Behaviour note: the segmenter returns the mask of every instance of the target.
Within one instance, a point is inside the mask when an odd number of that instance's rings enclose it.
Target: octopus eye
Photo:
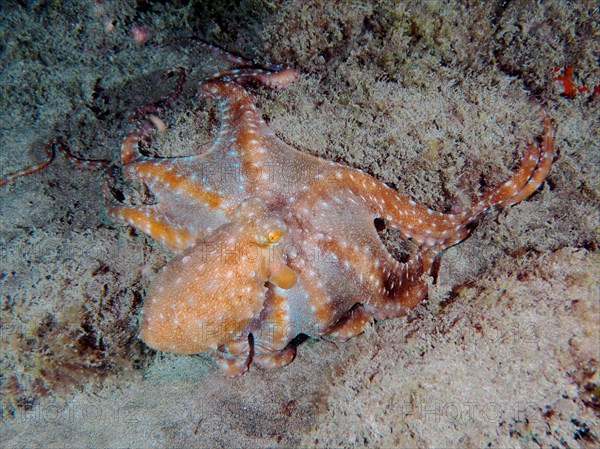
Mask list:
[[[270,219],[259,224],[254,237],[254,242],[261,246],[268,245],[276,245],[281,243],[286,233],[286,227],[279,219]]]
[[[275,243],[279,240],[281,236],[279,230],[275,229],[268,233],[267,238],[270,243]]]

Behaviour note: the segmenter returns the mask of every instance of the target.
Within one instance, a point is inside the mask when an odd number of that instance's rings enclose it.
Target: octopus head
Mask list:
[[[284,238],[286,231],[286,225],[279,219],[270,215],[265,203],[260,198],[251,198],[242,202],[238,207],[234,215],[234,221],[245,224],[251,229],[253,234],[251,237],[252,242],[260,247],[264,248],[278,245]]]
[[[252,198],[242,202],[236,211],[231,222],[221,226],[203,240],[196,243],[170,262],[154,281],[144,305],[140,337],[151,347],[164,351],[180,353],[195,353],[211,350],[242,335],[246,327],[262,311],[269,282],[283,288],[290,288],[296,283],[296,275],[284,262],[280,253],[271,249],[283,242],[286,231],[285,224],[270,213],[262,200]]]

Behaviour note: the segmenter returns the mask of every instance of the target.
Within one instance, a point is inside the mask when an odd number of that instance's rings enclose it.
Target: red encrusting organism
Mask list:
[[[563,91],[560,93],[567,98],[572,99],[576,97],[578,93],[582,93],[591,91],[584,84],[576,85],[573,81],[573,70],[572,66],[566,66],[564,70],[558,67],[553,68],[552,71],[556,73],[563,72],[554,78],[554,80],[562,84]],[[593,95],[600,94],[600,84],[593,89],[591,89]]]

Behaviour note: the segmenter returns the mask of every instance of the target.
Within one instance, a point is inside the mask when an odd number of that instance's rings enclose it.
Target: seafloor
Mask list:
[[[106,216],[98,172],[78,170],[60,155],[46,170],[1,186],[0,447],[313,447],[478,448],[597,447],[600,443],[600,262],[598,252],[600,190],[599,105],[600,14],[594,1],[309,1],[75,1],[4,1],[0,7],[0,177],[43,160],[46,141],[62,135],[74,153],[86,158],[116,160],[130,110],[166,95],[173,83],[160,77],[170,67],[184,66],[190,76],[182,98],[163,118],[171,125],[152,148],[159,155],[195,154],[210,142],[217,124],[211,105],[194,98],[194,82],[229,65],[197,47],[190,38],[201,38],[263,64],[290,63],[304,75],[285,92],[254,91],[265,116],[280,138],[304,151],[363,169],[423,203],[442,211],[467,204],[477,193],[501,182],[512,171],[525,144],[540,134],[539,102],[554,118],[558,157],[546,182],[531,198],[501,213],[487,216],[468,240],[447,251],[428,299],[406,318],[376,323],[368,332],[346,343],[311,338],[299,346],[296,361],[281,370],[250,372],[236,379],[223,378],[207,358],[156,353],[136,339],[139,314],[149,282],[173,254],[146,236],[111,222]],[[404,248],[395,233],[382,235],[391,251],[401,257]],[[555,81],[571,65],[573,86]],[[145,26],[146,42],[136,42],[130,33]]]

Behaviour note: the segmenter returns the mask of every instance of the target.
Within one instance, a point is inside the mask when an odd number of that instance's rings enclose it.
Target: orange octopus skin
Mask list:
[[[145,157],[137,147],[151,137],[151,121],[139,118],[136,129],[124,139],[121,152],[126,178],[146,184],[156,196],[155,205],[126,206],[117,202],[105,187],[109,201],[108,212],[116,221],[133,226],[181,253],[168,264],[156,278],[144,303],[140,338],[153,349],[177,353],[210,352],[225,375],[234,376],[245,372],[252,363],[262,369],[284,366],[294,359],[296,348],[291,342],[299,333],[314,336],[328,335],[344,341],[362,332],[373,320],[400,317],[426,297],[427,289],[424,279],[438,253],[466,238],[474,224],[486,211],[507,207],[527,198],[544,182],[554,159],[552,120],[543,112],[544,129],[540,144],[531,144],[523,155],[520,165],[509,179],[459,214],[443,214],[418,204],[361,171],[301,153],[277,138],[261,117],[253,96],[242,87],[243,83],[252,82],[279,89],[298,79],[298,74],[291,68],[264,70],[241,68],[217,75],[200,83],[199,92],[217,99],[223,120],[217,139],[203,154],[169,159]],[[406,263],[397,262],[384,247],[373,224],[376,217],[414,243],[416,249]]]

